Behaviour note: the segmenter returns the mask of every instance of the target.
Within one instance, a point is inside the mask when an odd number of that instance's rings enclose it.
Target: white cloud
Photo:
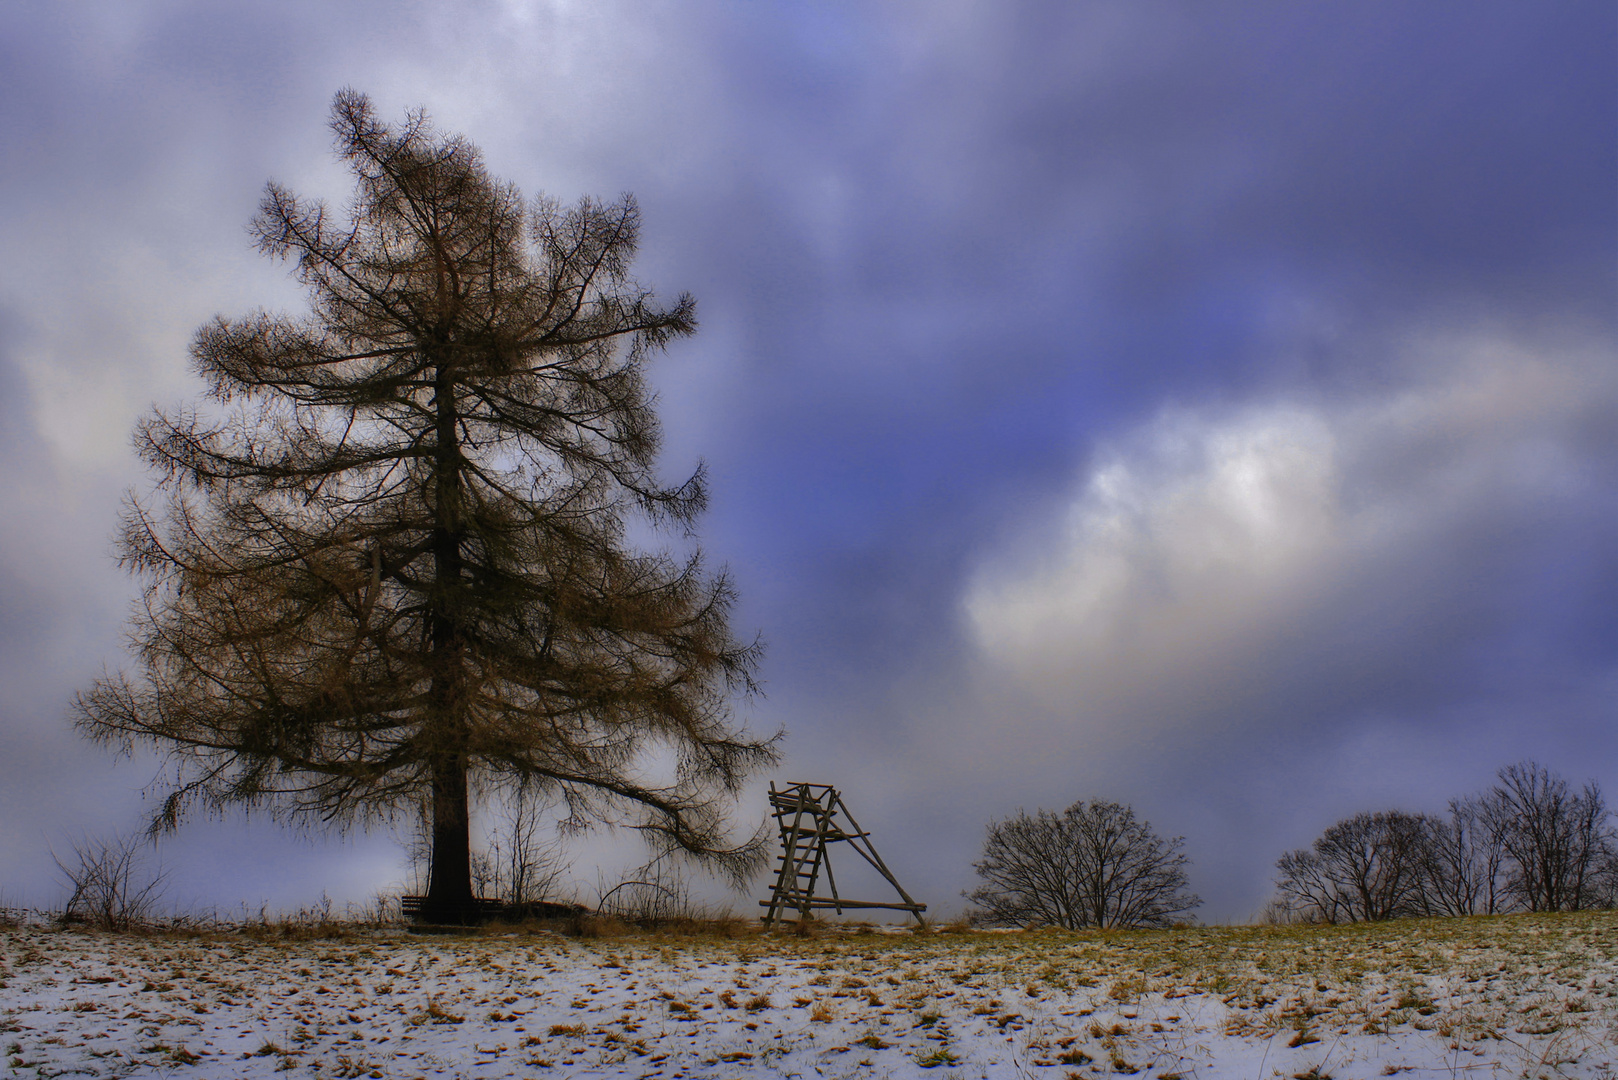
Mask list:
[[[1447,603],[1470,604],[1483,591],[1513,587],[1481,576],[1456,582],[1468,569],[1445,555],[1496,528],[1588,497],[1602,479],[1584,444],[1614,416],[1618,387],[1610,360],[1590,350],[1536,351],[1500,338],[1404,342],[1419,377],[1400,389],[1330,402],[1273,400],[1227,409],[1170,409],[1100,451],[1077,486],[1059,528],[1038,531],[994,554],[973,576],[962,600],[968,632],[991,673],[1011,679],[1021,692],[1072,715],[1130,714],[1139,723],[1193,722],[1219,712],[1315,656],[1309,639],[1339,633],[1334,621],[1373,619],[1356,632],[1372,653],[1429,629]]]

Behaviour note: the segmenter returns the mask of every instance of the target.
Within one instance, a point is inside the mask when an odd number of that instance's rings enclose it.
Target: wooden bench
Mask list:
[[[420,921],[427,898],[423,896],[407,896],[400,896],[401,911],[404,917],[412,921]],[[505,906],[500,900],[487,898],[473,898],[474,909],[479,919],[485,921],[497,915]]]
[[[590,913],[589,909],[577,904],[538,901],[510,904],[491,898],[474,898],[475,911],[478,922],[500,921],[520,921],[528,919],[559,919],[576,918]],[[426,901],[426,896],[400,896],[402,915],[411,921],[420,922]]]

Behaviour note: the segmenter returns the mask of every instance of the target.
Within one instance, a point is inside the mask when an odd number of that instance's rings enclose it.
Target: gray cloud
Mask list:
[[[992,664],[1057,701],[1085,700],[1105,711],[1151,712],[1168,725],[1199,720],[1225,685],[1242,695],[1301,647],[1316,685],[1336,654],[1363,665],[1375,649],[1390,667],[1344,673],[1370,696],[1404,682],[1397,669],[1405,664],[1443,679],[1448,673],[1424,642],[1450,650],[1520,614],[1517,581],[1500,563],[1527,524],[1559,536],[1612,506],[1599,450],[1618,415],[1618,379],[1599,342],[1560,356],[1483,336],[1474,341],[1416,342],[1403,350],[1445,358],[1418,360],[1428,378],[1371,400],[1342,398],[1313,405],[1274,401],[1207,413],[1174,408],[1097,457],[1047,554],[979,574],[964,602],[975,643]]]

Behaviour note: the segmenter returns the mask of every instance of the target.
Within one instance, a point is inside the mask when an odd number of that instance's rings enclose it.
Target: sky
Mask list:
[[[1618,17],[1611,3],[999,0],[283,3],[16,0],[0,27],[0,658],[0,903],[50,905],[66,895],[52,855],[142,825],[162,760],[115,760],[68,725],[73,692],[120,666],[134,581],[116,566],[112,540],[124,494],[148,484],[130,442],[138,418],[201,393],[186,356],[192,332],[215,315],[303,304],[285,266],[258,256],[246,229],[267,180],[342,205],[350,190],[325,126],[333,93],[358,88],[394,121],[418,106],[480,146],[494,175],[564,200],[634,192],[645,217],[637,276],[666,297],[693,292],[702,329],[655,361],[669,477],[707,463],[712,493],[701,542],[741,589],[733,628],[765,639],[764,695],[735,707],[752,730],[787,732],[775,779],[836,784],[907,890],[941,914],[960,911],[990,821],[1097,797],[1129,804],[1163,836],[1182,836],[1205,922],[1248,921],[1272,894],[1275,859],[1359,810],[1438,811],[1523,758],[1618,794]],[[194,820],[159,845],[173,906],[224,911],[362,902],[405,879],[396,835],[301,836],[265,820]],[[608,835],[571,853],[582,899],[609,876],[621,839]],[[735,811],[745,825],[765,814],[756,785]],[[724,900],[748,911],[768,886]]]

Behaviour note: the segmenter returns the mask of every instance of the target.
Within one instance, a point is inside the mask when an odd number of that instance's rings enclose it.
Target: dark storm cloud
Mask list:
[[[1137,803],[1165,832],[1187,834],[1215,917],[1246,917],[1264,898],[1269,863],[1343,812],[1395,803],[1431,809],[1521,755],[1615,782],[1614,310],[1618,109],[1611,93],[1618,18],[1605,3],[572,5],[515,3],[244,7],[109,4],[89,15],[24,5],[0,38],[5,218],[6,446],[28,448],[3,481],[8,502],[34,498],[39,526],[9,531],[0,560],[0,660],[11,673],[3,748],[13,760],[53,754],[62,790],[9,858],[35,881],[49,812],[98,829],[139,800],[100,794],[105,763],[61,731],[64,702],[114,651],[128,585],[105,561],[119,488],[139,481],[126,433],[147,402],[184,399],[188,333],[213,313],[296,303],[282,269],[253,257],[242,229],[266,178],[343,199],[321,124],[331,92],[346,83],[374,93],[388,116],[418,104],[483,146],[496,173],[565,198],[634,190],[646,215],[642,276],[665,293],[696,292],[703,333],[659,364],[671,475],[707,458],[715,494],[703,537],[743,588],[739,625],[770,640],[759,726],[787,725],[790,772],[845,783],[894,864],[943,904],[961,887],[987,816],[1097,794]],[[169,847],[203,865],[242,838],[211,825]],[[317,894],[347,849],[291,878]],[[151,773],[132,766],[113,775],[132,793]],[[1269,498],[1268,520],[1231,491]]]
[[[1020,497],[1063,483],[1088,440],[1171,399],[1238,397],[1277,382],[1333,388],[1399,379],[1397,358],[1368,345],[1388,322],[1480,312],[1528,321],[1573,319],[1610,327],[1612,209],[1602,179],[1613,175],[1611,141],[1589,137],[1609,116],[1600,19],[1539,21],[1532,13],[1430,11],[1419,19],[1404,5],[1327,10],[1290,5],[1238,19],[1196,20],[1182,7],[1063,7],[1035,16],[989,7],[920,27],[909,65],[870,65],[769,120],[809,147],[779,160],[773,190],[798,192],[817,178],[841,211],[768,243],[778,257],[746,310],[766,324],[760,354],[758,495],[791,490],[758,525],[809,574],[847,575],[805,637],[854,663],[939,621],[954,597],[935,586]],[[745,216],[716,252],[754,251],[791,224]],[[850,130],[840,142],[822,134],[831,116]],[[847,249],[817,259],[815,240]],[[724,220],[701,223],[709,235],[727,235]]]

